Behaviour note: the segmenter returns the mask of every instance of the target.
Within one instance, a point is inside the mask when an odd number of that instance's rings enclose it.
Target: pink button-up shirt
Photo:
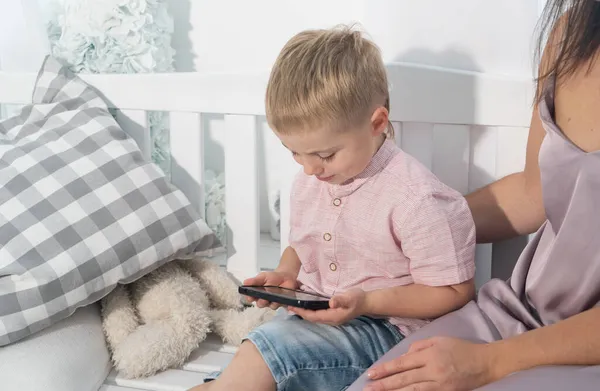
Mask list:
[[[470,210],[463,196],[443,183],[413,157],[405,153],[390,140],[386,140],[363,172],[343,185],[332,185],[300,172],[295,179],[291,195],[290,245],[297,252],[302,264],[298,277],[302,289],[330,296],[354,287],[371,290],[415,283],[433,286],[458,284],[474,277],[475,228]],[[398,327],[403,334],[407,335],[427,323],[426,319],[390,318],[390,322]]]

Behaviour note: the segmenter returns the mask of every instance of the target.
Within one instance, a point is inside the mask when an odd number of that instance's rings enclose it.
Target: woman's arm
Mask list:
[[[543,203],[540,172],[538,161],[540,148],[545,134],[536,102],[533,107],[526,150],[526,158],[524,170],[507,176],[484,187],[466,196],[476,227],[478,243],[484,243],[498,241],[535,232],[545,220],[545,212]],[[563,25],[562,17],[549,37],[539,65],[539,76],[545,73],[552,58],[556,57],[555,50],[561,36]]]
[[[545,219],[545,213],[543,205],[538,157],[540,146],[545,135],[536,107],[533,114],[528,138],[525,167],[523,171],[509,175],[466,196],[476,226],[477,242],[482,243],[493,242],[531,233],[536,231],[541,225]]]
[[[600,308],[594,308],[552,325],[533,330],[508,339],[502,340],[492,343],[488,347],[488,354],[491,358],[491,371],[493,380],[497,380],[511,373],[533,368],[538,366],[555,365],[600,365],[600,335],[596,326],[600,323]]]
[[[446,385],[448,390],[472,390],[501,379],[513,373],[541,366],[560,365],[600,365],[600,340],[597,329],[592,326],[600,323],[600,308],[594,308],[552,325],[526,332],[514,337],[487,344],[477,344],[454,338],[438,337],[418,341],[412,344],[408,352],[394,359],[374,366],[366,372],[372,381],[364,390],[380,391],[419,390],[438,390],[440,385]]]

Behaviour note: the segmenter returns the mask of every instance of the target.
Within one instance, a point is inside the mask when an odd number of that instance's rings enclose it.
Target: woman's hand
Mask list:
[[[263,286],[267,285],[274,286],[279,286],[285,288],[294,289],[298,289],[298,282],[293,274],[279,271],[260,272],[257,276],[244,280],[243,284],[246,285]],[[257,307],[262,308],[267,307],[267,306],[274,310],[283,305],[277,303],[273,303],[263,299],[258,299],[246,296],[246,300],[250,303],[256,301]]]
[[[374,366],[366,373],[372,380],[365,389],[371,391],[464,391],[472,390],[496,380],[493,373],[493,360],[489,344],[476,344],[459,339],[443,337],[437,337],[416,342],[412,345],[407,353],[391,361]]]
[[[328,303],[330,308],[322,310],[310,310],[294,307],[288,307],[288,310],[300,316],[304,319],[316,323],[322,323],[334,326],[343,324],[363,314],[366,294],[362,289],[353,289],[346,292],[333,296]]]

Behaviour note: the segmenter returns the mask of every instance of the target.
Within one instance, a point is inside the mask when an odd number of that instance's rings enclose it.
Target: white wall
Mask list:
[[[531,38],[539,11],[539,0],[332,0],[326,1],[310,0],[298,1],[266,0],[251,2],[240,0],[202,1],[193,0],[170,0],[171,9],[176,19],[174,45],[178,53],[176,59],[179,70],[228,71],[261,70],[268,69],[285,41],[300,30],[308,28],[329,27],[338,23],[360,22],[381,47],[386,61],[408,61],[469,70],[516,75],[531,75]]]
[[[176,51],[176,68],[180,71],[225,72],[268,71],[281,48],[291,36],[303,29],[329,27],[339,23],[359,22],[380,47],[386,62],[411,62],[495,74],[522,76],[532,76],[533,34],[539,12],[540,0],[339,0],[320,1],[264,0],[258,2],[238,0],[203,1],[195,0],[168,0],[175,20],[174,47]],[[277,147],[278,141],[264,125],[261,137],[263,160],[261,164],[263,177],[260,188],[262,204],[261,225],[266,231],[270,225],[266,195],[276,189],[277,165],[282,149]],[[219,118],[210,118],[206,127],[206,149],[207,167],[217,171],[223,171],[223,155],[224,125]]]
[[[44,29],[43,20],[38,4],[38,0],[0,0],[0,69],[7,71],[29,71],[36,72],[39,68],[41,61],[49,49],[49,43]]]

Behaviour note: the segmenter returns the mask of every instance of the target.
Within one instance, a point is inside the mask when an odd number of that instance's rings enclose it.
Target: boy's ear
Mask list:
[[[389,119],[389,115],[388,110],[384,107],[378,107],[373,113],[371,119],[371,126],[374,137],[384,132],[387,128]]]

